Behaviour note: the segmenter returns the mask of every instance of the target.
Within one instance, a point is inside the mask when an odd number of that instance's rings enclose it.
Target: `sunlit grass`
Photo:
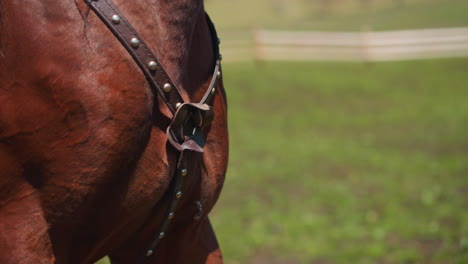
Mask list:
[[[224,67],[230,110],[231,160],[225,188],[212,218],[228,263],[256,262],[259,259],[287,259],[301,263],[464,263],[468,260],[468,206],[466,198],[468,187],[468,85],[468,59],[369,64],[347,63],[309,63],[229,64]]]
[[[206,0],[206,7],[218,27],[221,31],[240,30],[248,30],[254,28],[283,29],[296,30],[305,29],[309,30],[358,31],[364,28],[371,28],[376,30],[402,29],[468,26],[468,1],[464,0],[258,0],[254,1],[244,0]]]

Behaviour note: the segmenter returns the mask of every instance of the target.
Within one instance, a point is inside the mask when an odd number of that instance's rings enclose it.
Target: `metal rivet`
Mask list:
[[[130,41],[130,44],[135,48],[139,46],[140,42],[139,39],[134,37],[134,39],[133,37]]]
[[[182,192],[180,191],[176,193],[176,197],[177,199],[181,198],[182,194]]]
[[[170,92],[172,90],[172,86],[168,83],[166,83],[163,88],[165,92]]]
[[[182,176],[186,176],[188,172],[188,170],[187,169],[183,169],[182,168],[181,173]]]
[[[215,88],[212,88],[211,93],[214,94],[216,90]]]
[[[176,108],[178,108],[183,104],[181,103],[177,103],[176,106]]]
[[[222,77],[221,76],[221,72],[220,71],[216,71],[218,72],[216,73],[218,78]]]
[[[159,239],[163,238],[165,235],[164,231],[163,233],[162,231],[159,235]]]
[[[152,255],[153,254],[153,250],[148,250],[146,253],[147,258],[148,257]]]
[[[174,212],[171,212],[168,216],[169,221],[170,220],[174,218]]]
[[[222,54],[219,54],[219,60],[222,60],[223,59]]]
[[[149,69],[152,70],[156,70],[157,68],[157,63],[154,61],[150,61],[148,64]]]
[[[112,23],[117,24],[121,23],[120,22],[120,17],[118,15],[114,14],[115,15],[112,15],[111,19]]]

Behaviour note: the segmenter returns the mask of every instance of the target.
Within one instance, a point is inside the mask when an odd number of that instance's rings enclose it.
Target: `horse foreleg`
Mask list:
[[[21,168],[0,149],[0,251],[0,263],[5,264],[29,264],[33,263],[44,264],[54,263],[55,261],[51,244],[48,233],[48,227],[42,210],[38,193],[23,177]]]
[[[148,261],[149,264],[164,263],[191,264],[221,264],[223,263],[221,251],[209,219],[206,217],[200,222],[193,222],[193,226],[188,226],[178,234],[176,233],[173,235],[168,237],[167,243],[162,243],[160,248],[156,248],[156,256],[153,262]]]

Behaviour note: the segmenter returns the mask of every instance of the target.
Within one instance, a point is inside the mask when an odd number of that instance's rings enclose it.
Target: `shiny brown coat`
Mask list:
[[[165,131],[171,117],[166,105],[152,93],[146,80],[134,61],[117,40],[82,0],[53,1],[49,0],[0,0],[0,264],[91,263],[108,254],[113,263],[133,263],[142,252],[161,221],[167,201],[162,198],[172,178],[175,165],[175,153],[167,143]],[[114,0],[115,4],[133,25],[151,48],[183,95],[196,101],[201,98],[211,78],[214,56],[210,35],[205,19],[202,0]],[[223,88],[219,87],[214,99],[215,118],[209,129],[204,155],[195,154],[183,197],[165,237],[146,263],[222,263],[220,250],[206,214],[211,210],[219,195],[224,179],[227,164],[228,148],[226,101]],[[199,221],[193,219],[196,211],[195,201],[202,201],[205,215]]]

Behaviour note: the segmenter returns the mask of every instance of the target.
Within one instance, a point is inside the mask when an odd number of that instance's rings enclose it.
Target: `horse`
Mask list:
[[[113,264],[144,263],[222,263],[222,255],[208,216],[219,196],[224,182],[228,158],[227,104],[221,73],[214,28],[204,10],[203,0],[66,0],[62,1],[0,0],[0,263],[5,264],[88,264],[108,255]],[[144,58],[154,58],[143,66],[136,54],[144,49]],[[122,28],[136,35],[127,41],[120,32]],[[162,77],[167,83],[158,83]]]

